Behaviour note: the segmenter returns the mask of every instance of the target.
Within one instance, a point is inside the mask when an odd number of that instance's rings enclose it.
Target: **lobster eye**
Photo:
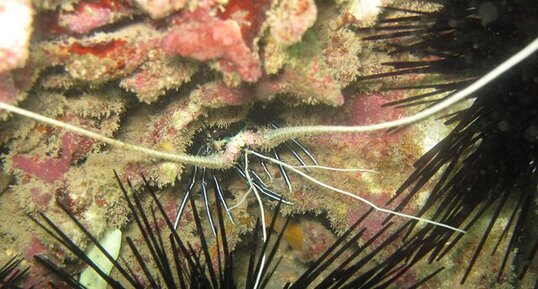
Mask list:
[[[222,131],[220,131],[217,129],[211,129],[210,132],[211,137],[216,138],[220,138],[222,134]]]

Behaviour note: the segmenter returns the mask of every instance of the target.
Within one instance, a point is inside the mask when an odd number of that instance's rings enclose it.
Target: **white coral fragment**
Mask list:
[[[22,67],[25,63],[28,56],[28,47],[31,34],[32,20],[32,10],[28,1],[20,0],[2,0],[0,3],[0,27],[4,27],[0,31],[0,72],[2,72]]]
[[[112,258],[116,259],[120,253],[122,232],[118,229],[107,231],[103,237],[99,242]],[[98,273],[90,267],[87,267],[81,274],[79,281],[83,288],[94,289],[105,289],[107,285],[106,281],[100,277]],[[112,271],[113,265],[103,253],[94,245],[88,250],[87,255],[101,270],[104,273],[108,275]]]

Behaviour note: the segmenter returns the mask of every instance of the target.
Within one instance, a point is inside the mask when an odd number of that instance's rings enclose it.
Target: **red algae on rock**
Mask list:
[[[124,0],[101,0],[97,1],[83,1],[74,7],[74,11],[61,10],[58,16],[58,24],[62,27],[69,31],[80,34],[84,34],[98,28],[115,22],[119,20],[133,15],[134,10],[129,8]]]
[[[226,86],[223,82],[211,82],[200,87],[200,88],[193,92],[192,99],[203,106],[216,108],[220,107],[245,105],[253,100],[254,92],[252,88],[247,86],[231,87]]]
[[[260,32],[267,17],[267,12],[271,7],[272,1],[268,0],[251,1],[249,0],[229,0],[225,8],[217,12],[217,17],[218,17],[224,20],[230,19],[236,22],[240,28],[242,37],[249,48],[253,49],[255,39],[258,37]]]
[[[36,160],[29,157],[18,155],[13,157],[13,168],[21,170],[28,174],[41,179],[46,182],[51,183],[62,178],[68,169],[73,155],[73,149],[74,147],[72,142],[73,138],[79,137],[67,132],[62,139],[62,150],[60,158],[56,159]]]
[[[317,17],[317,9],[314,0],[282,0],[278,5],[271,19],[271,26],[270,30],[271,36],[278,44],[288,46],[296,43],[300,41],[302,36],[306,31],[309,28],[313,25]]]
[[[10,72],[6,72],[4,73],[0,73],[0,101],[7,102],[5,103],[11,104],[15,103],[17,99],[19,93],[15,86],[15,84],[11,73]]]
[[[216,60],[220,69],[226,73],[238,73],[243,80],[250,82],[258,80],[262,73],[259,61],[244,41],[240,28],[235,21],[227,20],[222,20],[209,14],[209,11],[200,8],[192,12],[184,12],[181,18],[175,26],[166,34],[162,40],[161,47],[166,51],[170,53],[192,58],[202,61],[212,60]]]

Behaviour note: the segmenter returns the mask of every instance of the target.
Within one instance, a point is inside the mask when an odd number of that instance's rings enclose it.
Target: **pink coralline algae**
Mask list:
[[[153,51],[153,62],[147,62],[140,66],[135,73],[123,79],[120,83],[121,87],[136,94],[140,100],[147,103],[151,103],[155,101],[169,90],[178,88],[191,80],[191,77],[199,68],[198,64],[174,58],[166,57],[164,53],[158,53],[161,51]]]
[[[9,104],[11,104],[15,103],[16,99],[17,99],[18,91],[15,86],[15,85],[11,72],[3,72],[5,73],[0,73],[0,101],[5,102]]]
[[[137,6],[141,8],[144,12],[148,13],[151,17],[156,19],[165,17],[174,12],[179,10],[184,7],[188,0],[134,0]]]
[[[313,0],[285,0],[280,3],[276,13],[277,17],[274,18],[271,29],[271,35],[278,43],[288,45],[293,44],[301,40],[302,35],[313,25],[317,17],[317,9]]]
[[[193,104],[190,100],[186,99],[186,100],[177,101],[172,103],[163,111],[161,115],[153,120],[149,125],[150,131],[148,139],[148,142],[156,145],[164,140],[167,141],[173,140],[178,141],[176,137],[185,127],[196,119],[201,116],[202,112],[201,108]]]
[[[256,56],[250,50],[244,41],[239,27],[236,22],[229,20],[222,20],[210,15],[206,9],[198,9],[193,12],[186,12],[172,29],[162,40],[161,46],[166,51],[170,53],[192,58],[202,61],[212,60],[216,60],[221,70],[228,73],[236,72],[246,81],[252,82],[258,80],[262,73],[260,63]]]
[[[58,158],[50,158],[43,160],[38,160],[34,157],[22,156],[17,155],[13,157],[13,167],[19,169],[44,181],[50,183],[63,178],[64,174],[68,171],[71,162],[76,154],[83,155],[88,152],[91,147],[92,141],[70,133],[65,133],[62,138],[62,147],[61,156]]]
[[[228,19],[235,21],[239,25],[242,36],[249,48],[253,47],[254,41],[260,32],[265,21],[267,12],[271,8],[272,1],[268,0],[251,1],[249,0],[230,0],[224,10],[219,10],[217,14],[218,17],[225,20]]]
[[[257,86],[257,91],[260,97],[264,98],[270,95],[275,95],[279,93],[289,93],[299,99],[314,103],[319,102],[335,106],[342,105],[344,101],[338,82],[331,75],[327,74],[327,71],[319,68],[316,60],[313,60],[311,65],[305,67],[291,68],[286,69],[276,78],[267,78],[260,81]]]
[[[36,284],[42,284],[47,282],[47,271],[44,267],[40,266],[31,266],[30,271],[29,277],[25,281],[24,288],[43,288],[41,287],[36,287]],[[33,260],[34,256],[42,253],[46,252],[47,248],[40,240],[40,238],[34,234],[32,234],[31,238],[24,253],[27,260]]]
[[[219,82],[217,83],[210,83],[201,87],[193,93],[193,100],[203,104],[205,106],[211,107],[234,106],[238,106],[243,105],[247,103],[253,99],[253,89],[249,87],[245,86],[235,87],[228,87],[223,83]]]
[[[74,11],[61,11],[58,17],[59,25],[72,32],[80,34],[88,33],[93,30],[108,24],[113,23],[120,19],[133,15],[133,10],[128,7],[122,0],[101,0],[99,1],[84,1],[77,6],[76,6]]]
[[[147,48],[122,39],[116,39],[112,38],[99,41],[79,41],[75,40],[71,43],[66,44],[58,43],[49,43],[44,46],[42,52],[48,59],[49,63],[60,64],[65,65],[66,69],[71,77],[81,80],[95,83],[99,83],[131,73],[138,67],[147,51]]]
[[[43,191],[40,189],[35,187],[30,189],[32,202],[40,209],[46,209],[52,200],[53,199],[53,195],[51,192]]]
[[[376,94],[361,94],[355,95],[353,99],[349,102],[348,111],[349,118],[348,121],[348,125],[365,125],[387,120],[392,120],[400,118],[404,116],[404,112],[393,107],[384,107],[383,104],[391,100],[398,99],[401,97],[401,93],[396,92],[392,92],[389,94],[384,95]]]

